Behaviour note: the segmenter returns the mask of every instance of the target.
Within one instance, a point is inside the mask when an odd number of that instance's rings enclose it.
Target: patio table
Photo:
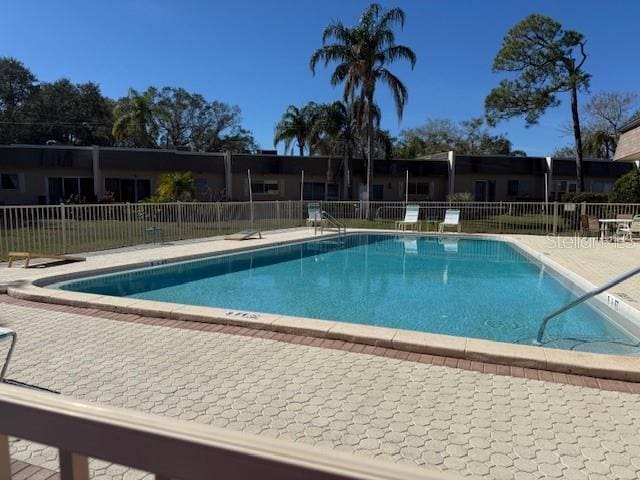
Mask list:
[[[623,224],[628,226],[632,223],[632,219],[599,219],[600,229],[600,240],[609,240],[612,238],[610,234],[610,226],[612,225]]]

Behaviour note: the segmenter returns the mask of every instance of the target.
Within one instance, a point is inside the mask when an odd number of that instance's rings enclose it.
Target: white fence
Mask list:
[[[6,259],[8,251],[23,251],[47,253],[73,253],[129,246],[158,241],[166,242],[222,235],[252,227],[262,230],[297,227],[305,224],[308,202],[294,201],[275,201],[271,202],[187,203],[20,206],[0,207],[0,259]],[[578,204],[527,202],[486,202],[480,203],[418,202],[424,231],[435,231],[447,208],[460,208],[463,231],[473,233],[512,233],[573,235],[582,232],[581,215],[601,218],[615,218],[622,215],[640,214],[640,204]],[[320,202],[323,209],[348,227],[393,228],[396,220],[403,219],[406,204],[402,202]]]

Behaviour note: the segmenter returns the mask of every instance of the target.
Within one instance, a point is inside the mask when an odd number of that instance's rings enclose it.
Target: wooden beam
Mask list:
[[[9,444],[8,436],[0,433],[0,480],[11,480],[11,464]]]
[[[89,480],[88,458],[85,456],[66,451],[67,450],[59,450],[60,476],[62,480]]]

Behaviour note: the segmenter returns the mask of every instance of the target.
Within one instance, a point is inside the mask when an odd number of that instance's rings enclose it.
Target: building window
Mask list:
[[[89,177],[48,177],[47,182],[48,186],[49,204],[55,204],[77,198],[79,201],[90,202],[95,200],[95,196],[93,178]]]
[[[335,183],[328,183],[327,186],[327,200],[338,200],[339,198],[339,185]]]
[[[521,197],[528,196],[530,192],[529,191],[529,182],[525,180],[508,180],[508,195],[515,197]]]
[[[611,190],[613,186],[613,182],[601,181],[593,181],[591,191],[597,193],[609,193]]]
[[[325,182],[305,182],[303,188],[303,200],[325,200]]]
[[[413,195],[428,196],[431,194],[431,184],[424,182],[419,182],[415,183],[411,182],[408,185],[408,191],[409,195]]]
[[[18,174],[0,174],[0,189],[5,190],[19,190],[19,178]]]
[[[559,193],[576,192],[577,188],[577,182],[573,181],[556,181],[558,182],[554,182],[556,187],[555,191]]]
[[[151,195],[151,183],[149,179],[137,179],[115,178],[105,178],[105,190],[113,193],[116,202],[126,202],[133,203],[141,201],[150,197]]]
[[[209,189],[208,182],[206,178],[196,178],[194,182],[195,184],[196,191],[199,196],[205,196],[209,193]]]
[[[340,195],[339,190],[339,185],[336,183],[314,182],[305,182],[303,188],[303,200],[338,200]]]
[[[279,182],[275,180],[270,180],[266,181],[256,181],[252,182],[251,187],[252,194],[279,195],[280,191]]]

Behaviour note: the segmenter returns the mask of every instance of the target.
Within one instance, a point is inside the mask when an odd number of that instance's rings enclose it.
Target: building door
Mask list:
[[[375,184],[373,185],[372,196],[372,201],[382,201],[384,196],[384,185],[379,184]]]
[[[48,199],[50,204],[57,204],[64,201],[63,179],[59,177],[48,177]]]
[[[121,179],[120,184],[121,191],[120,192],[121,197],[120,201],[125,202],[136,203],[135,179]]]
[[[496,198],[496,182],[494,181],[488,181],[488,192],[487,201],[491,202],[495,202]]]
[[[483,202],[487,201],[488,189],[488,182],[483,180],[481,181],[475,181],[474,186],[474,200],[478,202]]]

